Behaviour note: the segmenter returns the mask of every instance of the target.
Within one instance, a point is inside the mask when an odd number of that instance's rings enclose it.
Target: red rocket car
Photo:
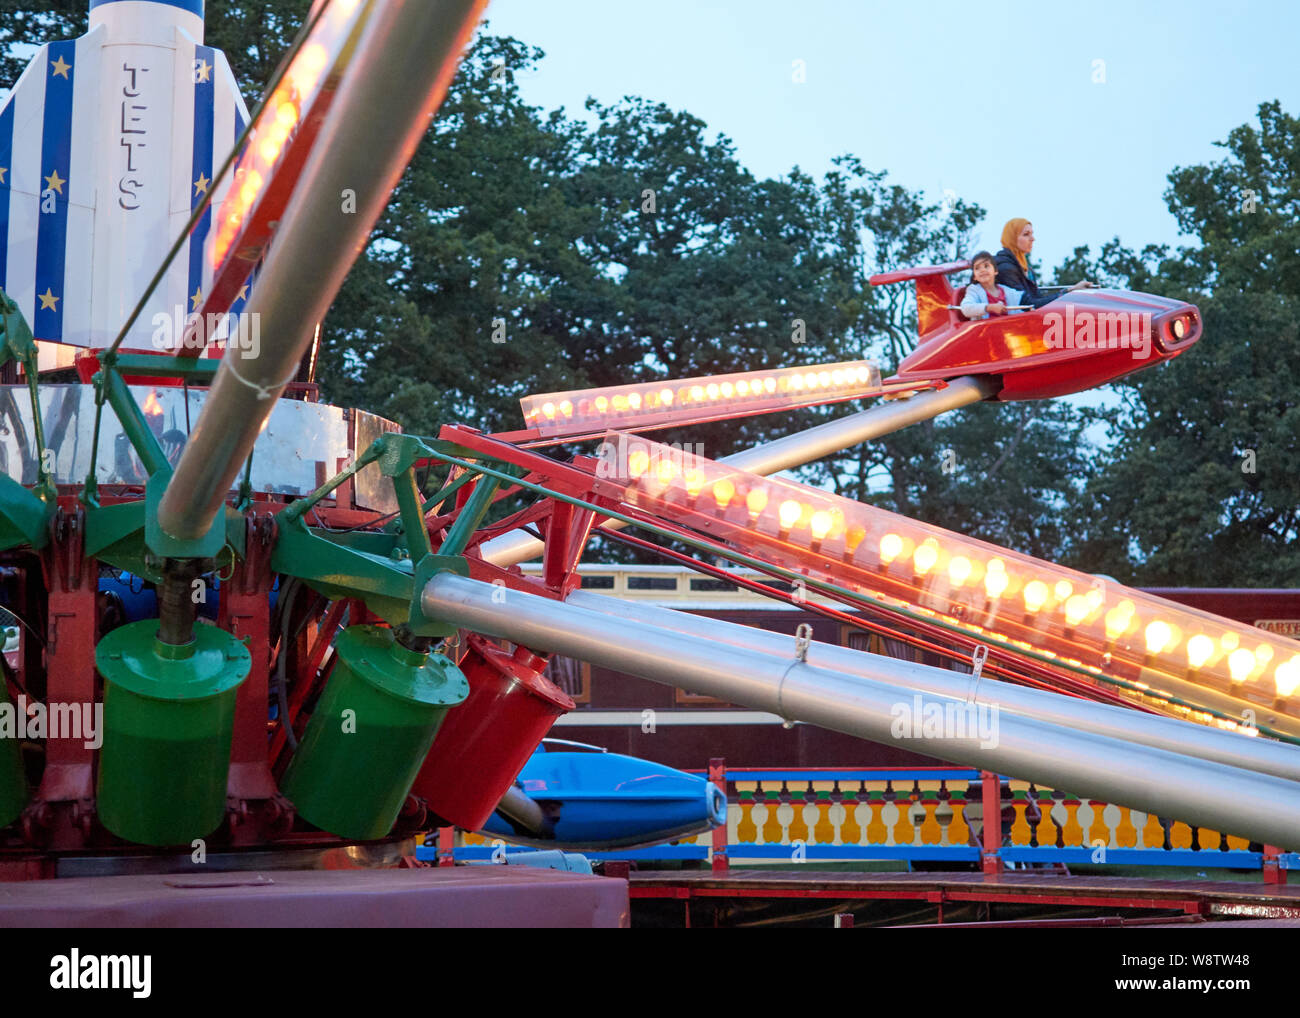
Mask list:
[[[1091,388],[1177,356],[1201,338],[1202,319],[1195,305],[1145,293],[1112,289],[1089,289],[1066,293],[1042,307],[1001,316],[969,320],[957,309],[966,287],[953,288],[946,276],[969,268],[969,261],[911,268],[871,276],[872,286],[916,280],[919,342],[890,381],[923,381],[973,375],[1001,375],[1002,387],[994,399],[1006,401],[1054,397]]]

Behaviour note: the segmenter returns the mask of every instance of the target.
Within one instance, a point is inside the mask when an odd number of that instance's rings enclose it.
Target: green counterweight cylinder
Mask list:
[[[283,793],[292,800],[300,816],[321,829],[348,839],[367,840],[383,837],[390,832],[447,711],[465,700],[470,689],[465,675],[446,657],[408,650],[395,640],[392,630],[374,625],[351,626],[336,639],[336,664],[281,784]]]
[[[17,738],[16,709],[9,699],[3,678],[0,678],[0,710],[14,718],[14,725],[0,727],[0,827],[4,827],[18,818],[27,802],[27,788],[21,756],[19,739]]]
[[[208,624],[196,623],[191,643],[171,646],[156,640],[158,620],[145,620],[114,629],[98,643],[95,662],[104,680],[104,740],[100,755],[96,806],[104,827],[130,842],[155,845],[181,845],[211,833],[223,820],[237,689],[249,673],[251,660],[247,647],[233,635]]]

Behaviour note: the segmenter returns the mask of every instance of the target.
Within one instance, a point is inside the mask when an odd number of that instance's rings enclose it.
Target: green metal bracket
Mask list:
[[[392,535],[377,532],[336,534],[306,525],[301,518],[289,517],[287,509],[278,516],[278,536],[270,564],[276,572],[302,579],[308,585],[331,599],[360,598],[369,610],[392,625],[407,625],[415,636],[450,636],[455,628],[426,620],[419,608],[419,595],[428,579],[442,570],[468,576],[468,564],[463,558],[427,555],[414,565]]]
[[[88,507],[86,511],[86,555],[154,582],[161,582],[162,577],[156,565],[159,556],[146,544],[147,501],[135,500],[111,505]],[[246,519],[238,510],[227,507],[224,516],[224,547],[230,547],[237,557],[244,558],[246,543]]]
[[[146,483],[145,544],[155,556],[170,558],[216,558],[227,542],[227,525],[224,516],[218,514],[206,534],[196,539],[179,539],[165,533],[159,523],[158,508],[172,476],[170,468],[152,474]]]
[[[6,550],[23,545],[28,545],[37,549],[44,547],[49,539],[49,522],[55,503],[45,501],[7,475],[0,475],[0,550]]]
[[[209,382],[214,379],[220,364],[220,360],[188,357],[114,353],[105,354],[101,364],[108,360],[119,374],[134,376],[180,378],[200,383]]]
[[[49,540],[49,521],[57,506],[57,488],[47,468],[43,424],[38,395],[37,351],[31,330],[17,306],[7,295],[0,291],[0,366],[12,360],[21,364],[28,382],[33,418],[33,433],[36,449],[37,484],[31,491],[9,476],[0,474],[0,548],[7,549],[26,544],[36,548],[42,548]]]

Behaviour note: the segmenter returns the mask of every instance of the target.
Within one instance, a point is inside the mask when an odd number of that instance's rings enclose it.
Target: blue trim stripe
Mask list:
[[[32,325],[36,339],[62,340],[65,268],[70,186],[67,181],[70,176],[75,40],[51,43],[45,56],[45,94],[43,114],[39,187],[40,191],[35,274],[36,296]],[[43,306],[42,295],[46,295],[47,303]]]
[[[237,144],[247,124],[240,111],[238,104],[236,103],[234,113],[234,137],[233,142]],[[232,314],[237,315],[241,313],[247,301],[247,296],[241,297],[237,295],[230,308]],[[255,276],[251,273],[241,289],[240,293],[247,293],[250,289]],[[238,164],[238,156],[232,168]]]
[[[199,182],[206,181],[208,190],[212,187],[215,102],[215,50],[205,46],[195,46],[195,68],[202,62],[209,68],[205,80],[195,81],[192,150],[192,169],[189,189],[192,211],[203,199],[206,192],[199,188]],[[186,293],[186,311],[194,311],[192,296],[201,291],[204,272],[204,243],[210,228],[212,213],[210,206],[195,226],[189,242],[189,275]]]
[[[177,8],[202,18],[204,17],[204,0],[148,0],[151,2]],[[89,10],[93,11],[97,8],[120,2],[126,2],[126,0],[91,0]]]
[[[13,143],[13,137],[15,101],[12,93],[4,108],[0,113],[0,170],[2,170],[0,184],[0,290],[7,288],[7,246],[9,229]]]

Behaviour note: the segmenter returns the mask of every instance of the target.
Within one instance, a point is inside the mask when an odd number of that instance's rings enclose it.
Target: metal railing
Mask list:
[[[1263,871],[1267,882],[1284,883],[1286,869],[1300,869],[1300,853],[1281,853],[1242,838],[1160,816],[966,768],[872,768],[722,769],[716,760],[709,773],[726,784],[729,802],[727,827],[686,839],[645,848],[584,853],[594,860],[665,861],[711,861],[716,870],[741,861],[796,865],[805,863],[901,861],[914,865],[938,862],[982,863],[986,873],[1008,866],[1163,866]],[[482,862],[498,859],[507,846],[503,840],[459,832],[450,846],[444,835],[442,861]],[[1000,829],[992,839],[985,839],[984,812],[988,801],[999,803]],[[438,854],[432,844],[419,848],[418,858],[432,861]]]

